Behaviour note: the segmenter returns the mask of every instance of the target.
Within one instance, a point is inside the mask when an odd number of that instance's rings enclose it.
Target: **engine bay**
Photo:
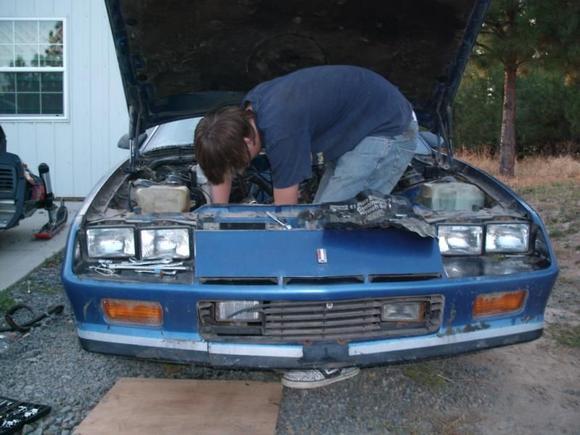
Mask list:
[[[179,164],[179,162],[163,162],[158,165],[153,162],[151,166],[140,169],[128,185],[128,205],[130,210],[136,213],[179,213],[192,212],[204,205],[211,203],[211,193],[210,186],[199,164]],[[265,155],[259,155],[245,172],[233,179],[230,203],[237,204],[271,204],[273,200],[273,192],[268,162]],[[300,187],[300,203],[310,203],[315,193],[319,178],[302,183]],[[317,166],[314,173],[319,175],[320,171]]]
[[[117,189],[110,193],[110,198],[97,213],[99,220],[108,215],[128,217],[151,214],[191,214],[204,205],[211,203],[210,186],[200,167],[192,157],[179,156],[174,158],[168,157],[147,159],[134,174],[119,173]],[[413,160],[392,193],[407,198],[427,220],[438,220],[443,217],[448,218],[453,215],[498,216],[523,217],[522,213],[512,208],[503,206],[498,200],[472,182],[467,175],[458,170],[434,166],[429,158],[421,157]],[[273,191],[269,166],[266,155],[259,155],[245,172],[233,179],[230,204],[273,204]],[[313,177],[299,184],[299,204],[311,204],[324,170],[324,160],[319,156],[312,168]]]

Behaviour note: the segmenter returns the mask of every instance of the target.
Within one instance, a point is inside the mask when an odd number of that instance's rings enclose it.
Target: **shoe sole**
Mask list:
[[[294,389],[311,389],[323,387],[331,384],[352,378],[356,376],[360,373],[360,369],[347,374],[343,376],[339,376],[335,378],[324,379],[319,381],[293,381],[282,378],[281,382],[283,386]]]

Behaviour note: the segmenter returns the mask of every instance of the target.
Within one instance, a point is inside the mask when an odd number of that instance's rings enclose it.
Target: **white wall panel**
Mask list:
[[[126,106],[117,62],[105,7],[103,0],[0,0],[0,17],[66,18],[67,78],[69,115],[67,120],[44,121],[20,121],[0,120],[8,139],[8,151],[16,153],[35,171],[39,163],[44,162],[50,164],[55,193],[59,196],[76,197],[85,196],[96,182],[113,166],[128,155],[127,151],[116,149],[116,143],[120,135],[126,131],[128,123]]]
[[[20,143],[20,151],[19,155],[23,162],[28,163],[32,168],[37,167],[38,163],[36,149],[37,151],[37,144],[36,125],[33,123],[26,123],[22,122],[17,125],[18,132],[17,136]],[[10,146],[10,142],[8,142],[8,150]],[[8,141],[10,140],[7,136]]]
[[[90,188],[93,178],[91,159],[91,135],[95,133],[91,130],[92,113],[93,107],[91,99],[90,84],[94,78],[92,73],[100,73],[96,71],[91,71],[89,63],[90,59],[91,25],[89,1],[72,1],[70,33],[75,35],[69,38],[72,56],[69,62],[71,82],[69,86],[70,92],[70,101],[74,159],[73,176],[74,180],[73,195],[77,196],[81,192],[87,192]]]
[[[35,4],[35,0],[19,0],[16,2],[16,6],[15,13],[16,11],[16,16],[22,16],[26,17],[29,11],[33,11],[36,12]],[[32,16],[37,16],[36,14]]]
[[[0,0],[0,15],[5,16],[15,16],[16,12],[16,4],[19,0]]]
[[[34,6],[37,16],[41,17],[48,16],[46,17],[55,16],[55,0],[34,0]]]
[[[71,42],[75,35],[76,25],[72,22],[71,11],[73,1],[78,3],[78,0],[53,0],[54,12],[55,16],[64,16],[67,20],[67,37],[68,49],[67,69],[68,79],[68,91],[67,98],[69,106],[69,121],[65,123],[61,122],[57,122],[53,123],[54,134],[55,160],[51,167],[51,172],[55,191],[58,196],[84,196],[85,194],[75,194],[74,189],[75,181],[73,171],[74,164],[75,146],[72,138],[73,126],[72,124],[77,118],[73,112],[73,108],[70,104],[71,98],[71,84],[76,78],[72,73],[74,69],[74,65],[76,61],[76,54],[72,51]],[[78,152],[82,152],[79,148]]]
[[[34,160],[40,162],[56,162],[56,156],[54,144],[54,123],[39,123],[33,126],[36,134],[36,151]],[[36,173],[36,167],[32,167],[32,171]]]
[[[107,121],[106,110],[108,105],[106,92],[104,92],[107,88],[107,81],[104,74],[92,74],[90,83],[86,83],[90,93],[90,99],[92,108],[91,117],[89,121],[89,128],[92,132],[89,139],[90,143],[90,153],[91,173],[96,175],[100,172],[99,169],[107,165],[108,147],[104,146],[107,130]],[[91,36],[89,48],[89,60],[88,64],[90,71],[97,71],[101,70],[106,62],[106,57],[107,53],[106,48],[107,35],[105,26],[95,26],[93,25],[91,29]],[[99,1],[98,2],[90,2],[90,16],[94,16],[98,14],[102,5]],[[92,126],[97,124],[100,128],[96,129]]]

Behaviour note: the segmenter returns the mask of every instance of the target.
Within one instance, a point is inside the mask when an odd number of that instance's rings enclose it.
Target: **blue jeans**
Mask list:
[[[403,174],[415,153],[418,131],[417,121],[413,119],[406,131],[399,135],[391,137],[367,136],[352,150],[342,155],[335,162],[327,162],[327,168],[322,178],[313,203],[322,203],[347,200],[354,197],[363,190],[371,190],[378,191],[385,195],[391,192]]]

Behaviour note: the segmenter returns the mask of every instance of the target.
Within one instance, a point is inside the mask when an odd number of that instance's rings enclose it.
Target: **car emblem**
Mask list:
[[[333,307],[334,306],[332,302],[327,302],[326,304],[326,308],[327,310],[331,310]]]
[[[326,249],[322,248],[316,249],[317,261],[320,264],[325,264],[328,262],[327,257]]]

